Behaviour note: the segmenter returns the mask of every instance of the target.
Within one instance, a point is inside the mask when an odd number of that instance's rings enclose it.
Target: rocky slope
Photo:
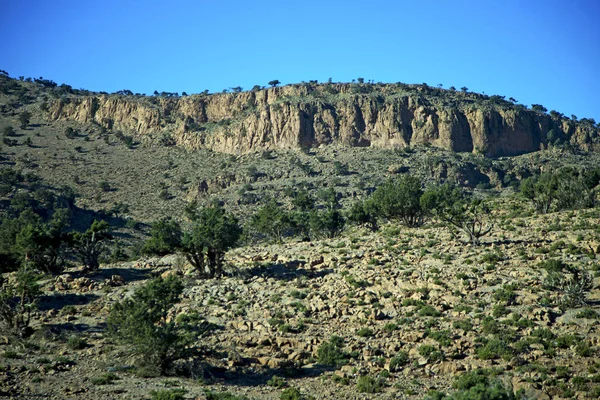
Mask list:
[[[221,152],[238,154],[267,149],[309,147],[332,143],[337,144],[391,148],[427,143],[452,151],[481,153],[494,157],[514,155],[537,151],[551,143],[569,143],[579,149],[587,151],[598,149],[599,129],[592,120],[575,121],[555,112],[537,112],[498,97],[433,88],[425,85],[343,84],[321,84],[309,83],[242,92],[178,97],[109,95],[67,96],[51,100],[44,105],[48,119],[98,124],[109,130],[119,130],[140,138],[166,140],[192,149],[204,148]]]

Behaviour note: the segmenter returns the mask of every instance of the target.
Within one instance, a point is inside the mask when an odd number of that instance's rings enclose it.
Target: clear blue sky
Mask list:
[[[277,79],[286,84],[314,80],[350,81],[358,77],[384,82],[426,83],[469,88],[474,91],[513,97],[524,104],[538,103],[566,114],[600,119],[600,0],[493,0],[329,1],[247,0],[243,1],[209,0],[172,1],[90,0],[0,0],[0,67],[14,76],[42,77],[79,88],[112,92],[123,89],[152,94],[153,90],[194,93],[207,89],[214,93],[238,85],[245,89]]]

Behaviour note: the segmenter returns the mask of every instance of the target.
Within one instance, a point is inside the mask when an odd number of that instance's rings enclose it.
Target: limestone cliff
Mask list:
[[[459,152],[481,152],[491,157],[515,155],[539,150],[552,142],[568,143],[583,150],[598,149],[599,128],[592,123],[573,121],[556,112],[551,115],[511,103],[498,96],[489,96],[432,88],[424,85],[342,84],[300,84],[246,92],[176,97],[157,97],[113,95],[73,96],[52,101],[46,106],[49,119],[96,123],[110,130],[119,130],[143,139],[168,137],[176,143],[191,148],[205,148],[228,153],[242,153],[266,149],[304,147],[333,143],[351,146],[402,147],[424,143]]]

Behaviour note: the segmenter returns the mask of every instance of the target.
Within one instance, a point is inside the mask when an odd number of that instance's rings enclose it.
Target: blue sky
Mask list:
[[[123,89],[152,94],[153,90],[194,93],[207,89],[214,93],[237,85],[249,90],[254,84],[265,85],[274,78],[286,83],[316,80],[350,81],[358,77],[384,82],[425,83],[468,88],[474,91],[513,97],[524,104],[538,103],[566,114],[600,119],[600,0],[529,0],[311,1],[247,1],[207,0],[185,1],[77,0],[0,0],[0,67],[14,76],[42,77],[79,88],[112,92]]]

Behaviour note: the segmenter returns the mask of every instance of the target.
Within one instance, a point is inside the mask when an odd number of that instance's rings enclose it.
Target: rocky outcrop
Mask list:
[[[592,150],[597,147],[599,128],[590,123],[578,123],[559,114],[552,116],[517,106],[493,96],[460,93],[420,86],[332,84],[325,85],[303,84],[247,92],[189,96],[174,98],[117,95],[77,96],[54,101],[46,107],[50,120],[69,120],[84,123],[94,122],[111,130],[119,130],[139,137],[156,138],[167,136],[178,144],[191,148],[204,148],[227,153],[243,153],[267,149],[306,147],[328,144],[393,148],[425,143],[453,151],[483,153],[492,157],[516,155],[538,150],[557,140],[585,150]]]

